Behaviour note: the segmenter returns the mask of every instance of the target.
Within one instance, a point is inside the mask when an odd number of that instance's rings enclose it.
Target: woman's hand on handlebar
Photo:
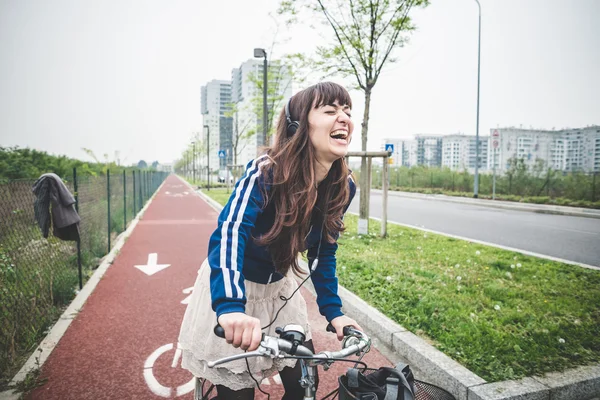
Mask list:
[[[356,330],[362,331],[362,329],[358,323],[352,319],[344,315],[331,319],[331,325],[335,328],[338,340],[342,340],[344,338],[343,329],[346,326],[353,326]]]
[[[258,319],[239,312],[223,314],[218,317],[218,322],[225,332],[225,338],[227,342],[237,348],[250,351],[256,350],[260,344],[262,336],[260,320]]]

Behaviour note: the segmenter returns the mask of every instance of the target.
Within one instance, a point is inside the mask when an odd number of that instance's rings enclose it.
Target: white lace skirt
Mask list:
[[[182,367],[188,370],[197,377],[206,379],[212,383],[225,386],[233,390],[237,390],[256,386],[248,372],[245,360],[237,360],[211,369],[207,367],[207,361],[213,361],[220,358],[245,352],[228,344],[224,339],[214,335],[213,329],[217,322],[216,315],[211,306],[210,279],[210,268],[206,259],[199,270],[192,295],[184,316],[179,336],[179,346],[182,351]],[[261,284],[245,281],[247,303],[245,313],[261,320],[261,326],[267,326],[284,302],[279,297],[283,295],[288,298],[298,285],[291,273],[282,280],[269,284]],[[280,313],[275,323],[262,332],[276,337],[275,328],[291,324],[297,324],[305,327],[307,341],[311,339],[310,328],[308,322],[306,302],[298,291]],[[293,367],[297,361],[292,359],[279,360],[263,357],[252,357],[247,359],[253,376],[259,382],[286,367]]]

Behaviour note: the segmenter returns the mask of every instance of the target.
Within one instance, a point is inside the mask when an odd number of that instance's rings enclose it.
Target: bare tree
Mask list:
[[[329,44],[317,46],[313,57],[301,54],[294,55],[300,64],[322,73],[324,77],[336,75],[354,79],[354,87],[364,92],[365,105],[361,133],[361,149],[366,152],[371,99],[372,92],[385,65],[397,61],[394,55],[395,51],[404,46],[408,39],[408,34],[415,29],[408,14],[413,7],[424,7],[428,5],[429,0],[281,0],[278,14],[287,18],[287,24],[294,24],[300,21],[319,21],[329,27]],[[361,193],[360,218],[368,222],[368,192],[364,189]],[[362,158],[360,187],[367,188],[368,178],[366,158]]]

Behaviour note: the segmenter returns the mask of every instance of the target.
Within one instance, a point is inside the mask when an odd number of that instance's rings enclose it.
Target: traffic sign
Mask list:
[[[388,152],[393,153],[394,151],[394,145],[389,143],[385,145],[385,151]]]
[[[492,137],[497,138],[500,136],[499,132],[496,130],[494,130],[492,134]]]
[[[219,158],[226,158],[226,151],[224,150],[219,150],[218,155]]]

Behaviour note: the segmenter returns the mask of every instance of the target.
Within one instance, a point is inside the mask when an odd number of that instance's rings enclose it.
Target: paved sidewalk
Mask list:
[[[171,398],[192,399],[193,380],[191,374],[181,368],[176,342],[187,298],[191,292],[199,266],[206,256],[209,236],[216,227],[217,212],[191,190],[186,183],[172,175],[166,180],[104,276],[42,367],[41,378],[48,381],[29,395],[26,399],[150,399]],[[314,296],[304,288],[300,291],[307,301],[316,350],[337,349],[341,346],[334,335],[325,332],[326,321],[318,312]],[[348,364],[336,363],[327,373],[320,369],[321,384],[317,398],[321,398],[337,385],[337,377],[348,368]],[[283,392],[279,377],[275,376],[263,383],[262,388],[271,394],[271,399],[281,399]],[[371,366],[391,365],[390,361],[374,349],[364,359]],[[260,393],[256,398],[267,398]]]

